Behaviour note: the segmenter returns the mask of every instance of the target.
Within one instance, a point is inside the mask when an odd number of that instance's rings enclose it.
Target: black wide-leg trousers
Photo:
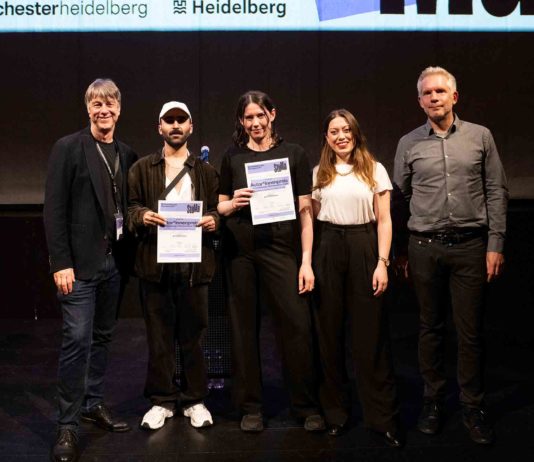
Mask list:
[[[323,375],[320,384],[320,400],[327,423],[342,425],[346,423],[350,411],[349,388],[345,361],[346,331],[350,337],[351,355],[366,427],[381,432],[395,430],[399,414],[396,388],[391,357],[388,321],[384,312],[382,298],[373,296],[372,279],[378,260],[376,228],[374,224],[341,226],[319,221],[316,234],[316,250],[314,254],[314,268],[316,279],[314,313]]]
[[[289,391],[292,409],[295,416],[301,418],[318,413],[318,404],[313,360],[311,314],[307,298],[298,294],[298,264],[295,251],[295,223],[287,222],[253,227],[248,220],[232,220],[227,227],[231,227],[234,250],[227,253],[226,270],[229,289],[229,311],[232,329],[233,363],[233,398],[237,408],[243,415],[262,412],[262,379],[259,342],[259,333],[261,316],[259,297],[264,297],[262,302],[271,312],[280,350],[283,371]],[[227,250],[232,244],[227,242]]]
[[[204,354],[201,343],[208,327],[208,285],[204,284],[190,287],[188,280],[178,273],[173,274],[165,270],[161,283],[140,279],[141,302],[146,326],[149,355],[144,395],[154,404],[172,409],[178,400],[184,406],[192,405],[203,400],[207,395],[207,375]],[[176,340],[180,344],[182,370],[180,388],[176,385]]]

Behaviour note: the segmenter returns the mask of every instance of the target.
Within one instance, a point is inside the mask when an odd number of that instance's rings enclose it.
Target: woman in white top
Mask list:
[[[392,186],[385,168],[373,158],[366,145],[366,141],[354,116],[344,108],[331,112],[325,120],[323,145],[319,164],[313,170],[313,208],[317,223],[316,246],[313,260],[316,279],[316,290],[314,310],[323,373],[320,388],[320,397],[330,435],[338,436],[347,424],[350,410],[349,384],[345,367],[345,333],[350,336],[352,361],[355,370],[365,426],[391,446],[400,448],[405,442],[398,425],[398,405],[390,352],[388,325],[382,309],[382,297],[388,282],[387,270],[392,234],[390,211],[390,192]]]

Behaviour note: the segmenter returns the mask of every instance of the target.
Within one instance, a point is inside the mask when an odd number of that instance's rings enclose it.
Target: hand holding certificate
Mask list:
[[[254,192],[251,188],[242,188],[234,191],[234,194],[231,200],[232,209],[236,209],[238,210],[249,205],[250,205],[250,200]]]
[[[197,226],[202,217],[202,201],[176,202],[161,200],[158,203],[158,214],[165,219],[165,226],[158,226],[157,253],[157,259],[158,263],[170,263],[201,262],[202,236],[202,227]]]
[[[253,225],[283,221],[292,220],[296,218],[293,192],[288,158],[283,158],[258,162],[246,163],[245,166],[248,187],[254,191],[250,201],[251,212]]]

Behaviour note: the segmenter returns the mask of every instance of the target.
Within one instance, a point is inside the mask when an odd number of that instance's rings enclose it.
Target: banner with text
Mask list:
[[[534,0],[0,0],[0,32],[169,31],[222,31],[255,30],[276,31],[280,30],[311,31],[330,30],[367,31],[534,31]]]

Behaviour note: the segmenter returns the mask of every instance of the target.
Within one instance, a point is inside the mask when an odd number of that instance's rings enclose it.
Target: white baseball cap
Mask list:
[[[170,110],[175,109],[179,109],[188,115],[188,117],[192,120],[191,114],[186,104],[181,102],[173,101],[171,101],[164,104],[160,112],[158,121],[167,114]]]

